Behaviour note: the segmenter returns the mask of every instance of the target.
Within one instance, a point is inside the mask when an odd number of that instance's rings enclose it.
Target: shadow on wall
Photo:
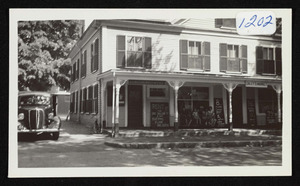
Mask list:
[[[159,47],[159,46],[161,42],[161,38],[162,34],[160,34],[157,39],[155,43],[153,44],[152,49],[154,58],[154,62],[152,66],[152,68],[159,71],[163,71],[170,72],[175,70],[176,68],[176,64],[173,60],[172,62],[173,54],[174,50],[170,50],[170,52],[166,54],[164,52],[164,47]]]

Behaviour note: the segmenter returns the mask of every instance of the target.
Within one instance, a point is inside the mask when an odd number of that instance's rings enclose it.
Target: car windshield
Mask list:
[[[24,96],[20,97],[20,105],[49,105],[50,103],[50,98],[49,96],[39,95],[27,95],[29,96]]]

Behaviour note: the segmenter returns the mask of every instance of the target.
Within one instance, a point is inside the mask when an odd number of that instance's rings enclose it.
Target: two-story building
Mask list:
[[[235,28],[235,23],[228,19],[213,19],[179,19],[169,22],[161,20],[94,20],[74,47],[69,55],[72,60],[72,72],[70,112],[71,120],[80,122],[89,125],[93,125],[96,119],[103,127],[114,127],[118,133],[119,127],[136,129],[149,128],[170,128],[201,127],[204,123],[196,125],[188,121],[192,117],[191,112],[203,110],[211,106],[215,112],[217,121],[216,127],[232,126],[237,127],[244,127],[270,125],[281,122],[282,99],[281,52],[281,35],[263,36],[246,36],[238,35]]]

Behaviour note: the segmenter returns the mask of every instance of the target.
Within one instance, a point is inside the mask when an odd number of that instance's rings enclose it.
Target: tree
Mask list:
[[[19,90],[23,90],[30,89],[28,90],[46,91],[50,89],[53,85],[57,85],[65,90],[69,90],[70,86],[70,75],[71,64],[70,59],[67,59],[68,54],[81,35],[82,21],[72,20],[55,20],[51,21],[22,21],[18,22],[18,64],[19,68],[18,79],[18,86]]]

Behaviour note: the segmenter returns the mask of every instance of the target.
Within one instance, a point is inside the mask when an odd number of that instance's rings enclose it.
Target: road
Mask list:
[[[20,168],[27,167],[38,167],[42,168],[53,167],[133,167],[156,166],[244,166],[251,166],[256,165],[269,166],[277,166],[281,165],[282,151],[281,147],[250,147],[228,148],[202,148],[198,147],[191,149],[122,149],[114,148],[104,145],[105,140],[109,140],[109,138],[101,134],[89,134],[88,130],[79,125],[70,128],[70,122],[62,133],[58,141],[52,141],[43,136],[36,140],[28,141],[18,141],[18,165]]]

